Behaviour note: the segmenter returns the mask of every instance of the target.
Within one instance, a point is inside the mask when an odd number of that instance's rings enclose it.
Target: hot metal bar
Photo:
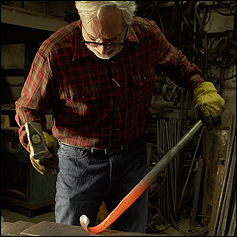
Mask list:
[[[194,136],[202,128],[203,124],[201,120],[199,120],[181,139],[176,146],[171,149],[154,167],[135,187],[131,190],[127,196],[125,196],[116,208],[109,214],[105,220],[98,225],[94,227],[88,227],[88,221],[86,216],[84,215],[80,217],[80,222],[82,227],[86,230],[91,233],[100,233],[113,223],[120,215],[130,207],[133,203],[149,186],[158,176],[160,173],[174,158]],[[86,220],[86,222],[83,221]]]

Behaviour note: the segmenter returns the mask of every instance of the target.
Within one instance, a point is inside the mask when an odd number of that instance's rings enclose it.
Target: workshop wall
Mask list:
[[[25,45],[23,44],[16,44],[12,45],[1,45],[1,68],[4,69],[20,69],[25,67]],[[12,103],[19,98],[23,83],[24,83],[25,79],[24,77],[12,77],[8,76],[3,79],[7,85],[6,86],[8,87],[10,95],[6,98],[1,98],[3,99],[2,103]],[[1,88],[1,93],[5,94],[6,87],[4,86],[2,87]]]
[[[220,9],[221,14],[214,9],[211,10],[210,19],[206,25],[204,26],[204,30],[210,34],[217,35],[221,36],[212,38],[217,39],[214,43],[210,41],[208,45],[209,49],[212,43],[212,49],[216,47],[221,46],[220,42],[227,39],[227,44],[229,48],[227,52],[223,52],[222,56],[227,53],[232,54],[232,58],[229,58],[228,62],[223,62],[227,59],[225,57],[221,57],[218,59],[216,59],[217,63],[217,66],[213,66],[213,77],[217,80],[219,80],[219,86],[221,94],[224,98],[226,102],[226,108],[222,115],[222,126],[229,126],[229,123],[231,114],[236,115],[236,59],[235,61],[236,53],[236,32],[234,32],[236,26],[235,15],[230,13],[230,9],[224,9]],[[233,35],[230,35],[233,31]],[[229,31],[229,36],[227,35]],[[223,64],[219,63],[222,62]]]
[[[231,114],[236,114],[236,34],[235,5],[234,1],[225,2],[223,1],[212,1],[199,1],[195,3],[195,1],[168,1],[164,2],[160,1],[138,1],[138,15],[150,19],[155,20],[168,40],[175,46],[182,50],[191,62],[194,62],[202,71],[205,80],[213,82],[219,93],[223,96],[226,101],[226,108],[221,117],[221,126],[229,126],[229,123]],[[188,113],[192,114],[193,105],[191,102]],[[156,95],[155,101],[159,100],[159,95]]]
[[[20,41],[13,44],[11,43],[12,37],[7,41],[8,36],[5,27],[1,27],[2,33],[2,40],[4,42],[1,46],[1,69],[29,69],[35,54],[39,47],[42,41],[40,37],[33,42],[32,43],[30,39],[32,34],[34,34],[34,31],[28,30],[29,34],[25,40],[21,40],[23,32],[21,31],[23,28],[18,29],[18,28],[11,25],[8,29],[14,37]],[[6,1],[1,4],[14,7],[16,11],[23,9],[33,13],[45,14],[58,17],[62,19],[67,15],[67,11],[72,12],[76,12],[75,8],[72,1],[55,1],[51,2],[45,1]],[[15,75],[13,76],[9,76],[2,72],[1,77],[2,77],[1,84],[1,98],[2,103],[8,104],[12,104],[19,98],[22,87],[25,80],[26,76]],[[48,36],[53,33],[53,31],[47,34]],[[6,89],[9,92],[6,96]],[[67,23],[65,20],[65,26]],[[47,38],[45,37],[43,40]],[[39,22],[40,25],[40,19]]]
[[[45,5],[46,5],[45,1],[8,1],[11,2],[13,6],[16,6],[33,12],[42,13],[46,14],[45,9]]]

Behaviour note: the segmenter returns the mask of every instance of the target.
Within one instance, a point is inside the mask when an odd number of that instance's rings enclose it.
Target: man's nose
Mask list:
[[[97,46],[97,50],[98,50],[100,54],[105,54],[107,50],[107,46],[105,45],[99,45]]]

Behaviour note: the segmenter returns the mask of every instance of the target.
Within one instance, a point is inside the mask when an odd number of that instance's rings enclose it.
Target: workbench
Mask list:
[[[22,221],[18,221],[13,223],[9,222],[2,222],[1,225],[1,236],[10,236],[8,235],[15,236],[92,236],[90,235],[99,236],[168,236],[165,234],[151,234],[132,232],[126,232],[107,229],[100,233],[96,234],[92,234],[86,231],[81,227],[79,226],[70,225],[66,224],[61,224],[53,222],[42,221],[42,222],[36,224],[29,222]]]

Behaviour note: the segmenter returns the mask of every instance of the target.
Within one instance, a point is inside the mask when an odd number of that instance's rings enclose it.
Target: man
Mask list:
[[[16,103],[16,121],[20,127],[19,132],[20,141],[25,148],[30,151],[25,129],[25,122],[34,121],[41,124],[47,144],[52,148],[55,143],[47,132],[46,127],[45,113],[52,107],[54,119],[52,134],[59,142],[58,157],[46,158],[39,162],[30,155],[30,159],[34,167],[42,174],[51,172],[57,167],[59,159],[59,171],[57,176],[55,214],[56,222],[75,225],[79,225],[79,217],[83,214],[87,215],[91,222],[89,226],[94,226],[99,206],[104,201],[110,213],[129,192],[147,173],[147,162],[144,135],[147,125],[155,75],[160,70],[167,72],[170,78],[177,84],[193,92],[196,103],[195,109],[197,114],[201,111],[211,127],[211,120],[216,120],[221,114],[224,109],[224,101],[210,82],[204,82],[200,71],[194,64],[190,64],[185,56],[168,42],[154,21],[133,16],[137,5],[132,1],[76,1],[75,5],[80,16],[80,20],[60,29],[43,42],[36,55],[19,99]],[[148,199],[146,190],[111,226],[112,229],[124,231],[145,232],[148,212]]]

